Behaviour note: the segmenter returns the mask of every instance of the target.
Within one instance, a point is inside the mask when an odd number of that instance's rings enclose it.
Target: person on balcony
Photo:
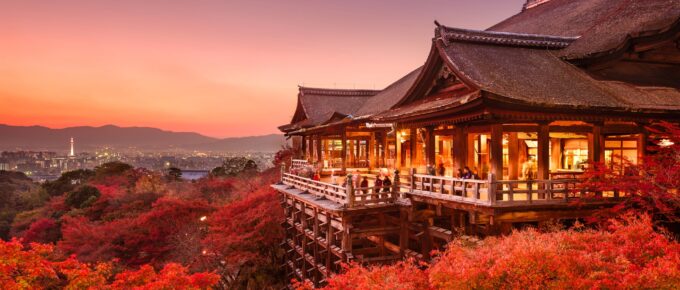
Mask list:
[[[375,181],[374,184],[374,193],[378,193],[381,191],[383,184],[383,176],[382,172],[379,172],[378,176],[377,176]]]
[[[473,178],[473,174],[469,167],[467,166],[466,165],[463,169],[461,178],[464,179],[471,179]]]
[[[368,194],[368,181],[367,176],[363,176],[363,178],[360,184],[360,188],[362,188],[362,192],[365,194]]]
[[[384,178],[382,182],[382,186],[384,187],[383,192],[390,192],[391,188],[389,187],[392,185],[391,181],[389,177],[389,173],[388,173],[384,175]],[[386,168],[385,171],[387,171]]]
[[[446,169],[443,162],[440,162],[438,166],[438,175],[440,176],[444,176],[446,171]]]
[[[336,175],[335,177],[335,171],[333,170],[332,169],[330,178],[331,184],[336,185],[338,185],[338,180]]]

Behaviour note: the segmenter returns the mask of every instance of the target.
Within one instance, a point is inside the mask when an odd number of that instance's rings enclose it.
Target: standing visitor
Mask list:
[[[382,172],[380,172],[376,179],[374,183],[374,193],[378,193],[381,191],[381,187],[383,186],[382,176]]]
[[[472,173],[469,167],[467,166],[465,166],[463,170],[463,174],[461,178],[464,179],[472,179]]]

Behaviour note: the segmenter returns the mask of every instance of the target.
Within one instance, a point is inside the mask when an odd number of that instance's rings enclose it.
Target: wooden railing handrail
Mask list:
[[[577,190],[580,179],[513,180],[497,180],[491,175],[486,179],[464,179],[445,176],[437,176],[411,173],[409,182],[398,183],[390,186],[382,186],[354,187],[350,184],[338,185],[303,177],[288,173],[284,173],[282,179],[283,183],[311,193],[316,195],[325,196],[330,200],[345,204],[349,208],[357,206],[367,206],[395,202],[399,197],[404,198],[404,193],[409,194],[423,195],[467,203],[486,206],[515,206],[535,204],[556,204],[565,203],[571,200],[584,197],[584,192]]]

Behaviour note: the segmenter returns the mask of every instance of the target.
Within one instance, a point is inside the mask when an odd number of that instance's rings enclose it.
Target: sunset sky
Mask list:
[[[147,126],[176,131],[192,131],[215,137],[247,136],[276,133],[278,125],[289,122],[294,110],[298,85],[345,88],[382,88],[423,63],[430,47],[435,19],[444,25],[476,29],[483,29],[520,11],[524,0],[373,1],[363,0],[217,1],[193,0],[93,1],[42,1],[22,0],[18,1],[0,1],[0,123],[15,125],[41,125],[56,128],[85,125]]]

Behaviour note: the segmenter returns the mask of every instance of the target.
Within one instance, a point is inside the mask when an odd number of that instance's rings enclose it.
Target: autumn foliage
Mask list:
[[[72,257],[65,259],[58,259],[53,246],[41,244],[32,244],[26,247],[17,240],[6,242],[0,240],[0,272],[0,284],[3,289],[51,289],[55,288],[82,289],[94,288],[101,289],[206,289],[215,284],[219,278],[217,274],[207,273],[189,274],[186,268],[178,264],[171,263],[167,264],[158,272],[149,266],[144,266],[138,270],[129,270],[123,271],[112,262],[100,263],[92,265],[83,263]]]
[[[607,230],[577,229],[546,233],[531,229],[515,232],[509,236],[482,240],[460,239],[453,242],[435,260],[429,269],[409,261],[388,266],[365,268],[352,264],[344,274],[331,277],[326,289],[675,289],[680,285],[680,245],[655,231],[649,218],[629,218],[623,222],[614,220]]]
[[[660,123],[648,128],[665,142],[665,146],[653,145],[646,149],[652,153],[646,155],[641,161],[635,164],[626,159],[622,160],[625,169],[610,167],[600,163],[592,165],[590,169],[586,171],[586,180],[581,185],[582,189],[595,193],[612,193],[617,192],[622,196],[629,196],[611,210],[602,212],[600,216],[607,219],[611,216],[624,215],[631,213],[643,213],[651,216],[654,221],[659,221],[667,224],[680,222],[680,127],[667,123]],[[598,198],[599,194],[591,197]]]
[[[93,171],[79,171],[65,174],[59,180],[42,185],[46,199],[42,203],[14,216],[9,234],[16,239],[0,244],[0,289],[50,289],[61,288],[84,289],[94,285],[97,289],[190,289],[212,287],[219,289],[249,288],[260,289],[269,287],[280,288],[279,243],[282,237],[280,222],[282,213],[275,191],[269,187],[276,177],[278,169],[256,173],[250,172],[248,176],[210,177],[194,182],[164,178],[162,174],[116,162],[99,166]]]

